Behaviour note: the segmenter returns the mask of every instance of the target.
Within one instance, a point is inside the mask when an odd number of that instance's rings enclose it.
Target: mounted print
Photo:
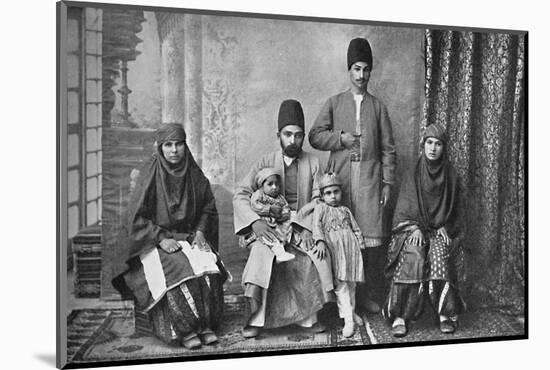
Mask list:
[[[67,368],[350,350],[439,344],[527,338],[526,203],[527,31],[398,24],[380,22],[62,1],[57,4],[58,40],[58,337],[57,367]]]

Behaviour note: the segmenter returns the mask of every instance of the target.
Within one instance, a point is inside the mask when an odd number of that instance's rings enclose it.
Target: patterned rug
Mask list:
[[[114,362],[118,361],[179,358],[235,353],[266,352],[271,351],[353,347],[392,343],[434,341],[509,336],[520,336],[525,334],[523,324],[512,317],[489,311],[479,311],[466,313],[461,318],[459,330],[455,334],[447,335],[441,334],[430,315],[426,314],[417,322],[410,326],[408,335],[404,338],[395,338],[391,336],[389,324],[379,315],[364,315],[365,324],[359,327],[352,338],[343,338],[341,323],[336,318],[336,307],[328,305],[319,317],[329,328],[326,332],[318,334],[309,333],[296,326],[291,326],[278,329],[265,330],[256,338],[247,339],[242,336],[241,332],[246,314],[243,302],[226,303],[223,324],[218,332],[219,342],[211,346],[204,346],[198,350],[188,350],[184,348],[167,345],[151,335],[136,333],[134,313],[128,309],[97,309],[75,310],[68,316],[68,363],[73,364],[109,361]]]
[[[429,309],[418,320],[407,325],[408,331],[406,337],[400,338],[396,338],[391,335],[391,323],[389,322],[380,315],[368,314],[367,317],[368,324],[367,326],[373,337],[372,344],[385,343],[399,343],[456,340],[465,339],[476,339],[502,337],[516,337],[525,335],[524,323],[517,317],[504,314],[494,310],[484,310],[468,311],[460,316],[459,325],[458,329],[452,334],[444,334],[440,332],[439,325],[436,321],[436,317]]]
[[[351,338],[343,338],[342,328],[337,321],[323,320],[331,327],[326,332],[316,334],[310,333],[296,326],[265,330],[256,338],[244,338],[240,332],[245,323],[246,311],[242,302],[226,303],[221,329],[217,332],[220,341],[215,345],[205,346],[198,350],[188,350],[182,347],[169,346],[151,335],[136,333],[134,313],[128,309],[96,309],[74,310],[68,318],[68,363],[73,364],[94,362],[140,360],[195,356],[215,355],[231,353],[242,353],[339,347],[360,346],[371,344],[365,325],[361,326]],[[325,315],[331,315],[330,308]]]

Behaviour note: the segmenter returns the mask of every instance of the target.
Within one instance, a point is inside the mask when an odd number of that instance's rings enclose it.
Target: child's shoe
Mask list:
[[[407,329],[405,319],[397,317],[394,321],[392,325],[391,332],[393,336],[399,338],[404,337],[407,333]]]
[[[347,338],[352,337],[354,333],[355,329],[355,325],[353,317],[348,317],[350,318],[344,318],[344,326],[342,332],[343,336]]]
[[[294,259],[295,257],[294,255],[285,251],[283,246],[282,243],[280,243],[273,247],[272,246],[272,250],[275,255],[276,259],[276,263],[281,263],[289,261]]]

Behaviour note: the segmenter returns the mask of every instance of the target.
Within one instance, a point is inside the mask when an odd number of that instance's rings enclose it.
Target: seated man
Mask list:
[[[279,112],[277,137],[280,141],[281,149],[263,156],[249,172],[237,188],[233,199],[235,231],[241,237],[241,243],[250,248],[250,254],[243,272],[242,281],[245,296],[249,301],[251,315],[243,331],[244,337],[256,337],[262,328],[273,328],[296,324],[314,332],[321,332],[326,329],[317,321],[317,313],[329,300],[333,300],[333,290],[330,260],[317,258],[318,250],[314,247],[310,228],[311,212],[300,212],[300,218],[295,213],[318,196],[317,179],[319,171],[319,162],[317,157],[302,151],[304,136],[304,117],[300,102],[293,100],[287,100],[282,102]],[[282,264],[273,264],[274,255],[266,244],[262,243],[262,239],[275,241],[277,236],[271,227],[252,209],[250,199],[257,187],[255,180],[258,171],[267,167],[276,169],[282,176],[281,192],[289,204],[293,226],[291,246],[287,251],[296,257]],[[310,204],[308,209],[313,209]]]

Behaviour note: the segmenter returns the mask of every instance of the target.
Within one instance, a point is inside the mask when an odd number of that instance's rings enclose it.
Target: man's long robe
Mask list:
[[[287,251],[296,255],[294,260],[276,265],[273,262],[274,254],[257,239],[248,245],[251,251],[243,273],[242,285],[253,284],[267,290],[267,301],[265,327],[280,327],[301,321],[314,314],[330,299],[333,286],[329,259],[319,260],[310,251],[306,251],[298,245],[299,249],[292,248]],[[282,150],[280,150],[265,155],[259,160],[240,183],[233,198],[235,233],[240,236],[247,236],[252,232],[251,225],[261,218],[250,207],[250,197],[257,188],[254,180],[258,171],[267,167],[275,168],[282,175],[281,194],[285,194],[284,184],[285,168]],[[293,160],[298,161],[297,188],[297,209],[311,208],[308,212],[298,212],[298,217],[291,219],[298,229],[305,228],[311,231],[312,199],[318,197],[317,181],[320,165],[317,157],[306,152],[302,152],[299,157]]]

